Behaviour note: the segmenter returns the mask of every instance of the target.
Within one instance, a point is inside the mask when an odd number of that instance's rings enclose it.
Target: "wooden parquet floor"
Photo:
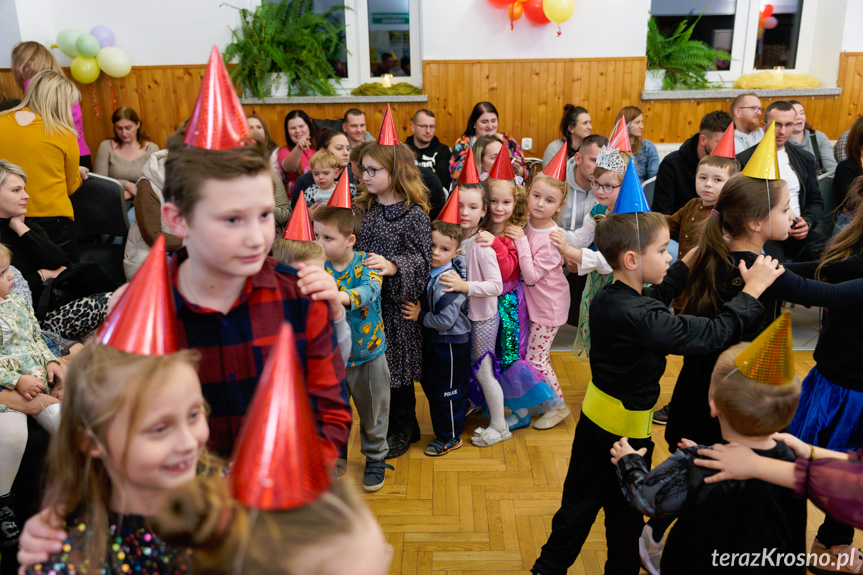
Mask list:
[[[417,410],[423,437],[406,455],[391,461],[396,471],[387,471],[387,483],[379,492],[362,495],[377,518],[395,552],[390,575],[489,575],[493,573],[528,573],[550,531],[552,516],[558,508],[575,428],[589,377],[589,364],[566,353],[553,353],[552,362],[573,415],[552,430],[540,431],[529,428],[516,431],[512,439],[490,448],[476,448],[467,441],[464,447],[441,458],[429,458],[422,453],[433,436],[425,398],[417,384]],[[601,512],[580,555],[569,571],[571,575],[593,575],[602,573],[607,551]],[[350,437],[348,472],[342,479],[360,484],[364,463],[360,450],[357,418]],[[669,357],[658,408],[669,401],[682,362],[680,357]],[[662,426],[654,426],[654,466],[669,455]],[[814,365],[811,352],[796,352],[796,370],[803,377]],[[810,504],[807,537],[810,544],[824,515]],[[480,417],[470,417],[464,433],[469,437],[475,427],[487,424]],[[863,538],[858,530],[854,543],[863,547]]]

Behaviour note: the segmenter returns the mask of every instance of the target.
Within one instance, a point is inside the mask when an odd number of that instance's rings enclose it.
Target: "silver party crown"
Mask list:
[[[626,163],[617,149],[603,146],[598,154],[596,162],[596,167],[606,169],[623,175],[626,170]]]

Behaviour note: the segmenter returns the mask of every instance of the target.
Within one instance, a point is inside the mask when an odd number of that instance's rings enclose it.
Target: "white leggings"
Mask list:
[[[27,422],[27,415],[16,412],[2,412],[0,416],[0,496],[8,494],[11,490],[15,478],[18,472],[24,453],[28,437]]]

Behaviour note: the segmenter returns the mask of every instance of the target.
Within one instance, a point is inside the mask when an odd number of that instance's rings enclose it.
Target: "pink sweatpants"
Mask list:
[[[550,349],[555,336],[560,326],[543,326],[531,322],[528,342],[526,352],[526,360],[545,376],[547,382],[553,389],[562,401],[563,397],[557,377],[552,368],[550,360]]]

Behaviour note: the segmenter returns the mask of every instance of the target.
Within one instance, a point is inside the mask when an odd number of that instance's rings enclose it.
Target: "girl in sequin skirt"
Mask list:
[[[501,386],[496,376],[497,362],[495,351],[500,320],[497,308],[497,298],[502,294],[502,280],[495,253],[491,248],[475,244],[481,223],[488,213],[489,199],[486,189],[478,184],[461,184],[451,201],[458,200],[460,223],[465,235],[460,247],[468,281],[463,280],[455,274],[444,274],[439,281],[446,291],[456,291],[469,295],[468,317],[471,321],[471,342],[472,388],[480,388],[489,412],[490,422],[487,428],[477,428],[471,440],[475,446],[487,447],[511,438],[504,416],[504,398]],[[479,398],[479,393],[472,393],[474,398]]]
[[[170,490],[194,480],[209,434],[200,382],[197,374],[199,353],[187,350],[165,356],[145,356],[126,353],[94,343],[86,347],[69,366],[61,421],[50,445],[46,503],[50,511],[65,519],[67,538],[60,552],[52,554],[47,561],[29,567],[27,573],[173,574],[192,570],[188,552],[165,544],[150,531],[147,518],[155,514]]]
[[[527,427],[532,423],[528,409],[539,405],[545,409],[560,407],[560,400],[545,380],[544,376],[525,359],[529,329],[529,322],[515,243],[503,234],[508,227],[523,228],[527,220],[526,193],[524,187],[516,185],[515,181],[490,179],[486,182],[490,200],[490,215],[484,220],[483,229],[478,235],[477,244],[491,247],[495,252],[503,281],[502,295],[498,299],[498,310],[500,317],[500,326],[496,350],[499,370],[498,376],[504,396],[504,405],[512,411],[506,418],[507,425],[510,431]]]

